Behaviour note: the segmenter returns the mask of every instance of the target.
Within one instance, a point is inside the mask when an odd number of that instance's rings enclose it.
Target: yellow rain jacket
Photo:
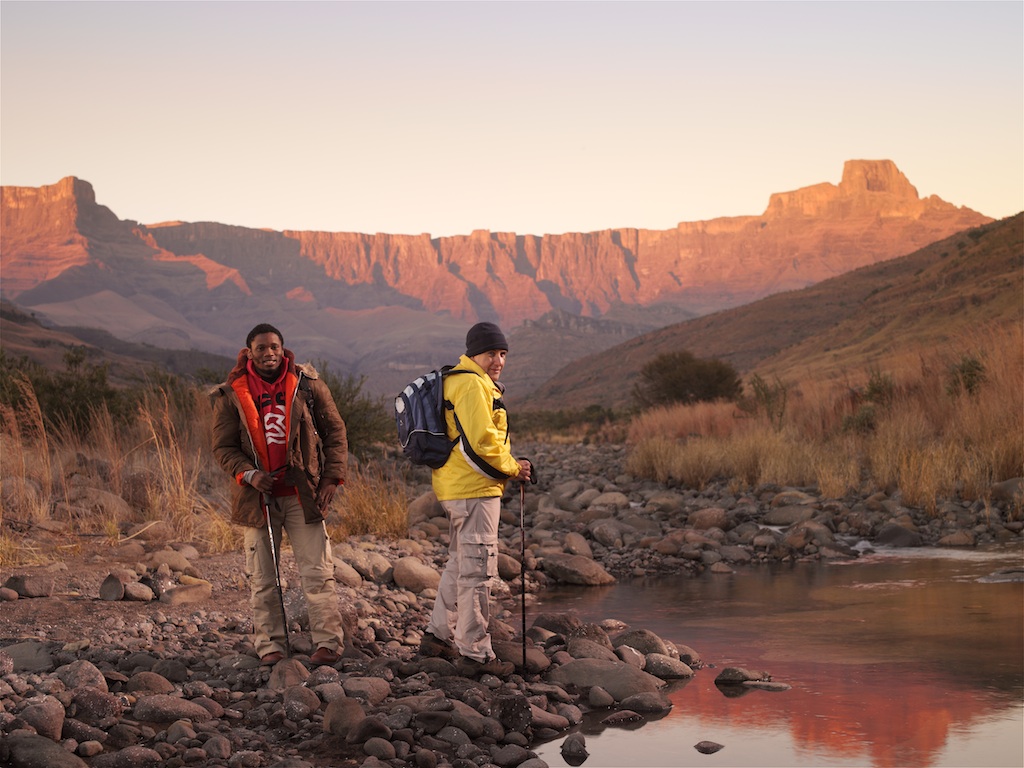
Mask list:
[[[501,399],[502,391],[472,359],[463,354],[453,370],[466,370],[476,375],[450,375],[445,377],[443,386],[444,398],[454,406],[445,410],[447,432],[450,439],[460,438],[445,464],[432,472],[432,485],[438,500],[445,500],[502,496],[507,480],[519,474],[519,465],[511,452],[506,411]]]

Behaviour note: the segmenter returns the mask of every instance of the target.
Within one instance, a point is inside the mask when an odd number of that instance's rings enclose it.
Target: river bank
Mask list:
[[[486,766],[543,768],[531,746],[564,736],[567,751],[586,749],[570,732],[593,712],[621,723],[662,716],[672,705],[665,692],[673,682],[707,674],[698,649],[676,646],[644,628],[529,610],[537,594],[558,584],[596,585],[656,573],[728,574],[734,567],[776,562],[855,559],[874,546],[972,547],[982,543],[1020,541],[1019,480],[993,489],[990,505],[945,503],[936,517],[902,506],[898,497],[880,493],[839,500],[818,498],[813,489],[761,488],[739,493],[723,482],[700,492],[637,480],[623,471],[625,449],[619,446],[522,446],[539,468],[539,484],[511,492],[503,505],[494,633],[498,655],[517,666],[509,678],[464,678],[445,660],[420,658],[416,653],[445,556],[446,524],[422,472],[409,473],[409,536],[393,542],[364,537],[335,544],[335,572],[348,635],[345,657],[333,667],[310,668],[303,600],[287,550],[283,565],[295,656],[271,668],[260,667],[248,639],[250,624],[241,554],[206,556],[194,544],[136,537],[114,548],[45,567],[25,568],[6,576],[0,620],[0,757],[19,767],[45,753],[46,764],[127,768],[137,765],[310,766]],[[529,621],[525,659],[517,612],[522,598],[520,560],[524,560]],[[769,687],[765,675],[736,664],[737,684]]]

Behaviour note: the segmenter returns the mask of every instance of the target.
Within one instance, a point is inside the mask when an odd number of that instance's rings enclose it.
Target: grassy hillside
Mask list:
[[[777,294],[750,304],[663,328],[567,365],[519,407],[526,409],[582,408],[591,405],[618,408],[629,407],[634,380],[643,365],[660,354],[687,349],[698,357],[715,357],[730,363],[743,374],[756,373],[785,380],[842,378],[848,370],[895,365],[917,350],[926,350],[982,327],[1018,325],[1024,320],[1024,213],[960,233],[904,257],[862,268],[801,290]]]
[[[44,327],[32,316],[5,300],[0,306],[0,345],[8,359],[19,360],[22,356],[52,372],[64,369],[65,354],[73,350],[84,353],[86,362],[92,365],[107,365],[112,383],[123,383],[136,380],[147,372],[154,369],[190,377],[227,374],[234,362],[231,358],[194,350],[171,350],[123,341],[104,331],[86,328]]]

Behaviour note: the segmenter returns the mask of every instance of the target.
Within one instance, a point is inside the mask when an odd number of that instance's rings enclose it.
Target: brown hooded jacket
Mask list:
[[[346,480],[348,449],[346,427],[338,412],[329,389],[311,366],[295,364],[293,353],[286,349],[284,355],[287,367],[286,392],[287,463],[284,469],[283,480],[297,487],[307,523],[319,523],[323,518],[316,504],[316,492],[322,478],[333,479],[340,485]],[[220,466],[236,480],[231,513],[231,522],[252,527],[262,527],[265,523],[259,492],[243,480],[243,474],[249,470],[258,469],[268,472],[277,469],[268,466],[266,442],[259,416],[246,380],[247,355],[244,348],[226,381],[210,391],[214,414],[213,453]]]

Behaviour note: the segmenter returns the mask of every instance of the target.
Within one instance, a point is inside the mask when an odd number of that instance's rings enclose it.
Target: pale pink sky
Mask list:
[[[1024,208],[1024,3],[1016,2],[307,2],[4,2],[0,3],[0,183],[40,187],[72,174],[93,183],[99,201],[121,217],[149,223],[173,219],[284,229],[450,235],[481,229],[537,234],[625,227],[667,229],[679,222],[763,212],[770,194],[822,182],[838,183],[846,159],[892,159],[924,196],[933,194],[1000,219]]]

